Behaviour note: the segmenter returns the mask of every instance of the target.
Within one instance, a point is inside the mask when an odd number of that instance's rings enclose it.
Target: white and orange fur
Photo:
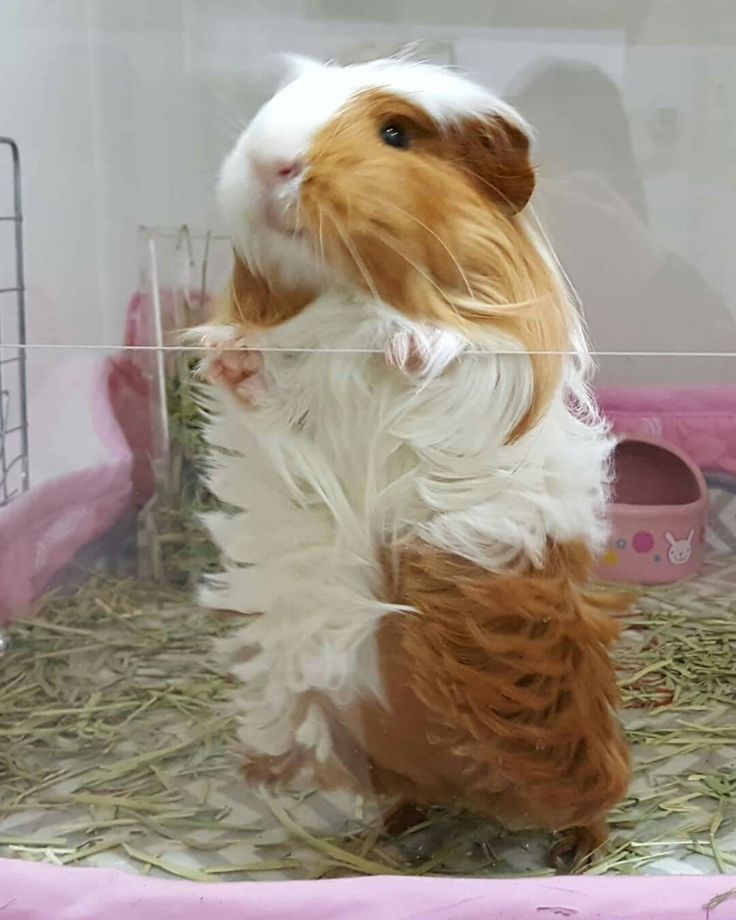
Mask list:
[[[224,571],[203,590],[204,603],[245,615],[227,650],[240,683],[237,700],[247,775],[272,783],[292,782],[298,773],[325,786],[353,783],[416,804],[465,805],[513,825],[573,831],[575,850],[584,855],[605,839],[605,814],[625,794],[629,773],[627,750],[615,717],[616,683],[607,648],[617,634],[614,599],[587,586],[591,559],[602,545],[612,442],[587,393],[588,358],[581,322],[556,261],[527,205],[534,184],[528,128],[518,114],[482,88],[450,70],[400,59],[343,67],[299,59],[287,82],[254,118],[223,165],[218,196],[236,256],[231,287],[211,325],[199,330],[204,344],[222,349],[209,359],[209,441],[216,447],[209,476],[211,489],[234,510],[209,515],[208,526],[224,557]]]

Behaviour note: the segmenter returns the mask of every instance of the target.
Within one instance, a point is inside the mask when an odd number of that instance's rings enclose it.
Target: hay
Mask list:
[[[174,356],[174,371],[166,379],[166,394],[170,439],[168,463],[165,476],[158,484],[158,494],[140,516],[139,549],[146,555],[139,566],[140,570],[158,581],[194,589],[204,572],[215,571],[218,566],[217,552],[200,521],[201,514],[217,506],[217,502],[205,486],[202,472],[207,462],[208,448],[204,437],[205,420],[197,394],[198,386],[195,372],[201,356],[184,351]]]
[[[725,871],[736,850],[736,763],[736,606],[733,589],[716,594],[706,592],[686,611],[678,599],[688,587],[671,586],[650,591],[641,596],[635,616],[631,617],[617,654],[625,707],[624,720],[635,756],[635,774],[629,797],[612,816],[614,847],[594,868],[592,872],[640,872],[665,858],[682,860],[688,853],[707,858],[688,862],[704,871]]]
[[[30,619],[12,627],[10,648],[2,660],[3,681],[0,690],[0,814],[53,811],[70,816],[62,838],[52,842],[30,838],[4,843],[18,854],[29,856],[40,846],[46,855],[60,848],[60,862],[81,861],[114,836],[118,845],[143,826],[173,833],[184,840],[191,821],[216,820],[221,817],[215,810],[185,802],[168,779],[184,771],[193,776],[210,776],[230,767],[228,751],[231,723],[225,705],[229,680],[211,666],[211,638],[223,631],[223,624],[213,615],[182,605],[180,592],[153,585],[95,575],[75,593],[49,595]]]

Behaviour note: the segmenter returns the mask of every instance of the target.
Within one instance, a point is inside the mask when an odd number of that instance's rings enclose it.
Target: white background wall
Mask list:
[[[736,167],[736,21],[730,0],[599,0],[595,4],[578,0],[435,0],[374,0],[370,3],[306,0],[1,0],[0,5],[0,132],[16,137],[23,153],[29,327],[32,341],[110,343],[120,341],[126,301],[137,284],[139,258],[135,233],[138,224],[208,226],[212,220],[211,189],[219,160],[260,96],[253,82],[265,53],[286,49],[329,55],[372,41],[387,48],[415,37],[447,42],[455,58],[503,91],[530,64],[548,57],[594,62],[620,86],[626,107],[638,171],[644,182],[649,215],[642,237],[655,254],[672,250],[699,274],[725,312],[736,315],[736,261],[732,258]],[[615,240],[591,254],[586,248],[587,220],[583,211],[577,224],[559,229],[565,251],[582,254],[573,270],[590,296],[589,312],[613,309],[597,292],[605,275],[603,262],[619,259]],[[717,319],[700,319],[698,295],[673,304],[670,321],[677,326],[689,312],[696,325],[716,328]],[[637,323],[625,314],[628,293],[619,296],[623,315],[614,325]],[[660,312],[669,306],[667,287],[657,289]],[[713,334],[714,346],[725,340],[720,332]],[[603,339],[612,324],[601,323]],[[614,273],[627,274],[625,263]]]

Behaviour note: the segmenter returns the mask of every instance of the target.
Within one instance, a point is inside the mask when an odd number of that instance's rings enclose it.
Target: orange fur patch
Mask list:
[[[383,620],[378,640],[389,709],[376,702],[364,702],[353,715],[372,766],[374,783],[381,791],[420,804],[462,805],[497,818],[510,827],[590,828],[590,838],[599,840],[606,813],[625,795],[630,776],[627,747],[615,715],[618,697],[615,675],[607,650],[620,631],[609,612],[626,602],[610,593],[595,593],[584,587],[590,568],[590,556],[581,545],[551,546],[544,570],[494,576],[461,559],[440,555],[427,546],[407,550],[391,600],[413,606],[419,613],[390,615]]]
[[[212,323],[219,325],[235,325],[244,329],[276,326],[298,314],[315,296],[315,292],[305,288],[287,288],[276,280],[268,279],[254,273],[236,253],[228,290],[216,301]]]
[[[418,612],[385,616],[376,637],[387,705],[367,698],[343,712],[326,696],[305,693],[298,715],[303,715],[307,706],[317,705],[332,727],[333,757],[322,765],[300,746],[282,757],[246,756],[245,771],[249,779],[283,786],[308,764],[321,788],[373,792],[417,806],[463,807],[498,820],[511,829],[537,828],[573,831],[569,844],[576,858],[587,856],[607,838],[605,815],[625,796],[630,778],[629,751],[615,714],[619,699],[615,675],[607,650],[620,632],[614,616],[630,603],[630,596],[586,588],[591,557],[583,545],[551,546],[544,570],[500,575],[484,572],[463,559],[442,555],[426,545],[410,548],[389,580],[388,599],[414,607]]]

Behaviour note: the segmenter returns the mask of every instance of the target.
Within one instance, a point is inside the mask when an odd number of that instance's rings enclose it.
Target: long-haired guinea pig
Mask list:
[[[300,778],[328,789],[348,785],[413,804],[465,807],[513,826],[556,830],[582,856],[606,839],[605,813],[624,796],[629,778],[628,753],[616,716],[617,688],[608,648],[616,636],[616,599],[589,588],[591,559],[605,538],[603,511],[612,443],[589,398],[584,334],[558,267],[527,207],[534,186],[528,127],[516,112],[453,70],[398,59],[341,67],[301,59],[290,78],[253,119],[222,166],[218,197],[235,253],[230,289],[201,340],[217,348],[205,364],[211,387],[209,439],[215,447],[209,481],[213,492],[235,511],[210,516],[211,534],[223,553],[223,571],[204,591],[205,603],[244,615],[227,650],[233,661],[246,776],[279,785]]]

